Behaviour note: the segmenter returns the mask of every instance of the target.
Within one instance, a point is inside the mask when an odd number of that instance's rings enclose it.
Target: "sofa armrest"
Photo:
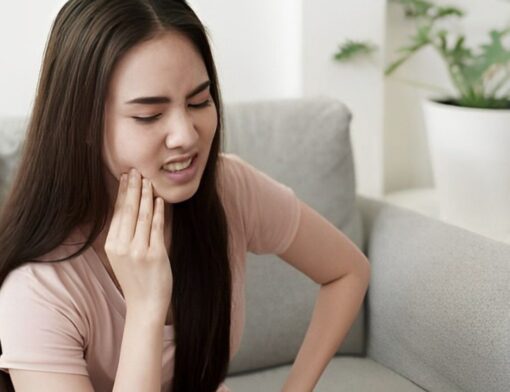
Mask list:
[[[426,389],[433,391],[508,391],[510,384],[510,245],[487,238],[478,234],[410,210],[368,197],[358,196],[357,203],[362,215],[365,238],[364,248],[372,267],[372,276],[367,296],[368,320],[367,355]]]

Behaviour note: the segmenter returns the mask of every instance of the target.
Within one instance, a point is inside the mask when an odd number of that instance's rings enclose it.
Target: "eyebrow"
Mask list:
[[[124,103],[128,104],[140,104],[153,105],[167,103],[171,103],[171,98],[164,96],[153,96],[151,97],[141,97],[130,100]],[[190,92],[186,97],[186,100],[198,94],[211,85],[211,81],[209,80],[202,83]]]

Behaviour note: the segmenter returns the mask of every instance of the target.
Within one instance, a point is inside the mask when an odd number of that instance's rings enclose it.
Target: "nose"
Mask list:
[[[194,148],[198,144],[199,134],[196,129],[192,116],[184,110],[184,111],[177,110],[170,117],[168,122],[166,125],[165,123],[166,129],[165,143],[168,149],[181,149],[185,151],[188,151]]]

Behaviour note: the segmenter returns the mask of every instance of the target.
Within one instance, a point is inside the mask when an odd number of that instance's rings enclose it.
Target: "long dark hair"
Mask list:
[[[188,200],[173,205],[172,228],[172,242],[169,257],[174,278],[171,302],[175,329],[175,363],[173,383],[173,391],[214,392],[227,376],[230,349],[231,295],[231,273],[228,248],[228,228],[225,212],[217,191],[217,163],[222,141],[222,105],[215,66],[204,26],[185,0],[70,0],[61,9],[52,26],[45,52],[34,104],[29,120],[18,166],[0,211],[0,287],[11,271],[46,254],[61,244],[78,224],[91,223],[92,228],[84,245],[74,254],[51,262],[65,261],[81,254],[91,245],[105,226],[110,207],[102,168],[103,122],[107,86],[115,65],[123,54],[135,45],[165,31],[177,31],[186,35],[200,52],[211,80],[211,95],[216,105],[218,124],[205,170],[196,194]],[[2,375],[13,390],[10,378]]]

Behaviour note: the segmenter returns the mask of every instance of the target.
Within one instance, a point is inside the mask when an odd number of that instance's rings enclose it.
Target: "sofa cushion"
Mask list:
[[[322,392],[422,392],[425,391],[412,382],[389,369],[368,358],[361,358],[341,356],[337,356],[332,359],[323,373],[314,390]],[[232,391],[253,392],[280,391],[291,370],[290,364],[269,369],[265,369],[254,372],[249,372],[227,377],[225,383]]]
[[[327,97],[304,98],[229,104],[225,109],[225,151],[235,154],[278,181],[292,188],[298,197],[317,211],[348,236],[358,247],[362,247],[362,234],[361,217],[356,208],[355,177],[349,130],[351,114],[343,103]],[[230,374],[243,371],[293,362],[301,345],[311,317],[316,297],[320,287],[299,271],[293,268],[274,255],[257,255],[249,253],[247,257],[246,274],[246,317],[244,333],[239,351],[230,364]],[[337,352],[344,354],[364,354],[364,315],[362,309],[348,335]]]

